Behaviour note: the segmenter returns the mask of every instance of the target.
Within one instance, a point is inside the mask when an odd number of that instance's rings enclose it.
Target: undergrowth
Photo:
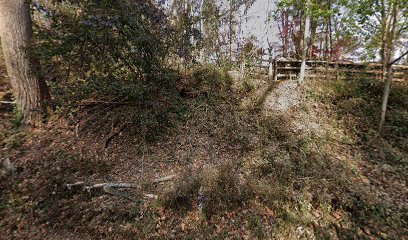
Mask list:
[[[234,235],[228,229],[238,226],[250,229],[252,238],[277,238],[286,239],[313,238],[368,239],[372,237],[396,239],[402,236],[407,220],[404,207],[394,203],[402,200],[392,192],[387,200],[381,199],[375,184],[388,184],[386,176],[394,180],[407,179],[407,88],[396,85],[392,89],[386,124],[381,132],[377,129],[382,90],[382,83],[369,80],[350,82],[344,79],[306,83],[307,100],[293,112],[279,113],[271,112],[262,108],[266,93],[259,98],[243,94],[224,70],[211,66],[201,66],[182,74],[172,71],[166,72],[161,79],[147,83],[127,82],[116,80],[102,81],[97,84],[79,83],[79,92],[66,92],[57,98],[60,117],[69,120],[71,125],[80,124],[80,131],[90,131],[92,136],[106,135],[114,128],[122,127],[123,142],[131,142],[128,147],[137,148],[142,145],[159,149],[158,159],[179,149],[192,152],[178,159],[173,167],[181,172],[175,182],[159,194],[159,199],[148,204],[136,203],[132,209],[115,207],[102,208],[103,199],[90,194],[85,197],[61,190],[64,183],[76,180],[78,176],[100,179],[110,174],[111,164],[107,159],[80,156],[62,151],[49,152],[40,165],[31,165],[30,174],[37,176],[30,181],[18,180],[28,189],[30,184],[43,183],[35,188],[46,194],[35,196],[31,194],[29,199],[38,204],[36,208],[43,221],[65,220],[57,216],[59,204],[73,204],[78,200],[86,210],[85,220],[78,217],[73,209],[65,208],[62,212],[71,219],[66,227],[54,223],[53,228],[74,230],[76,221],[90,223],[89,227],[100,237],[106,237],[106,230],[97,230],[96,224],[107,223],[120,236],[150,237],[159,232],[158,228],[177,229],[173,236],[205,238],[209,236],[230,237]],[[317,119],[318,129],[309,129],[304,133],[294,128],[294,119],[301,117],[304,127],[309,127],[306,116],[311,115]],[[200,161],[197,151],[204,140],[212,156]],[[183,149],[175,139],[188,139],[189,149]],[[256,99],[255,104],[242,105],[247,98]],[[225,223],[217,234],[213,224]],[[91,211],[93,199],[102,205]],[[25,193],[12,193],[12,198],[20,199]],[[192,225],[188,231],[180,230],[182,224]],[[198,221],[191,219],[191,213],[197,213]],[[125,231],[119,224],[133,230]],[[238,219],[229,223],[224,219]],[[46,178],[57,173],[58,177]],[[265,91],[271,91],[275,83]],[[68,168],[60,168],[58,164],[62,164]],[[372,173],[370,169],[379,169]]]

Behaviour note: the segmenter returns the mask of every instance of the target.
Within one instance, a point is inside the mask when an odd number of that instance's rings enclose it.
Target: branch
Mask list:
[[[125,105],[132,104],[132,102],[123,102],[107,101],[85,101],[77,104],[79,105],[77,106],[86,106],[102,104],[111,105]]]
[[[159,183],[173,180],[177,175],[172,175],[168,176],[160,178],[153,180],[153,183],[157,183],[155,184]]]
[[[71,187],[77,186],[81,186],[85,184],[85,182],[81,181],[71,184],[66,184],[67,188],[70,190],[73,188]]]
[[[407,51],[399,57],[392,61],[389,65],[390,66],[391,66],[395,63],[402,59],[404,56],[408,54],[408,51]]]
[[[89,192],[93,189],[96,188],[102,188],[103,191],[112,195],[124,198],[135,202],[136,200],[135,198],[127,193],[116,190],[116,189],[123,188],[136,188],[140,186],[139,184],[130,182],[125,183],[121,183],[110,182],[106,183],[100,183],[88,186],[85,186],[84,189],[85,190]],[[158,178],[153,180],[152,183],[155,184],[173,180],[177,175],[170,175],[164,177]],[[66,184],[67,188],[70,190],[75,186],[81,186],[85,185],[85,182],[81,181],[80,181],[70,184]],[[145,199],[146,198],[152,198],[156,200],[157,196],[153,194],[144,194]]]
[[[134,183],[98,183],[100,184],[95,184],[90,186],[86,186],[84,189],[88,191],[89,191],[94,188],[106,188],[104,187],[113,188],[135,188],[140,186]]]

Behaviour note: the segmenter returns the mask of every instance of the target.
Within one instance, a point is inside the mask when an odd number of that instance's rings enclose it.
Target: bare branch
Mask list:
[[[122,192],[115,189],[126,188],[136,188],[140,187],[140,184],[129,182],[121,183],[109,182],[107,183],[100,183],[87,186],[86,185],[83,189],[89,192],[93,189],[98,188],[102,188],[103,191],[112,195],[120,197],[127,199],[131,201],[136,201],[136,199],[132,196],[125,192]],[[168,181],[172,181],[177,175],[171,175],[159,178],[150,181],[154,184],[160,183]],[[67,188],[70,190],[75,186],[81,186],[85,185],[85,182],[81,181],[80,181],[70,184],[66,184]],[[150,199],[158,199],[157,195],[151,194],[144,194],[144,197]]]
[[[7,104],[16,104],[16,102],[12,101],[0,101],[0,103]]]
[[[177,175],[169,175],[171,176],[167,176],[153,180],[153,183],[159,183],[173,180]]]
[[[395,63],[402,59],[402,58],[408,54],[408,51],[407,51],[399,57],[392,61],[389,65],[391,66]]]

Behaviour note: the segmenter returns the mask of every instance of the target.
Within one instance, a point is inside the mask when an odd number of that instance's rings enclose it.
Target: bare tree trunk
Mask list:
[[[333,48],[332,31],[332,15],[330,14],[328,18],[328,23],[329,27],[328,25],[329,35],[329,42],[330,46],[329,49],[330,53],[329,51],[330,60],[333,60]],[[331,1],[329,0],[328,5],[329,3],[329,9],[331,12]]]
[[[313,48],[316,36],[317,24],[318,24],[317,20],[316,20],[311,17],[309,18],[310,24],[310,37],[308,42],[307,43],[307,55],[309,59],[312,59],[313,57]]]
[[[325,32],[325,55],[324,59],[327,61],[329,60],[330,54],[330,35],[329,37],[330,33],[329,26],[330,28],[329,23],[327,18],[326,21],[327,19],[327,24],[324,26],[326,27]]]
[[[394,49],[394,45],[397,35],[398,23],[399,5],[399,1],[396,1],[392,4],[394,4],[392,8],[392,18],[393,18],[391,31],[387,42],[387,49],[386,54],[387,58],[386,65],[386,75],[387,77],[384,89],[381,111],[380,127],[381,129],[385,121],[386,112],[387,108],[388,100],[391,86],[393,74],[392,71],[392,64],[396,62],[391,62],[391,57],[392,59]]]
[[[307,15],[307,12],[305,8],[305,21],[303,35],[302,44],[301,49],[302,47],[302,59],[300,72],[299,77],[299,82],[303,82],[305,78],[306,68],[307,42],[307,37],[309,30],[310,19],[309,18]],[[306,3],[307,5],[307,0]]]
[[[282,54],[283,58],[287,58],[288,56],[288,41],[289,36],[288,31],[289,33],[289,28],[288,24],[289,22],[288,18],[289,16],[287,8],[286,8],[281,11],[281,23],[282,27],[281,31],[282,49]]]
[[[319,47],[319,59],[324,59],[326,55],[325,54],[325,50],[323,50],[323,46],[325,38],[326,37],[322,38],[324,37],[320,37],[319,40],[320,40]],[[325,22],[323,22],[322,25],[322,29],[326,29]]]
[[[382,20],[381,18],[382,24],[382,43],[380,51],[381,58],[382,64],[382,80],[385,81],[386,79],[387,65],[391,58],[390,58],[388,49],[389,49],[388,43],[389,37],[389,30],[391,18],[391,16],[387,11],[386,6],[386,2],[387,1],[383,0],[381,2],[382,6],[381,10]]]
[[[383,94],[381,110],[381,118],[379,126],[382,127],[385,121],[386,112],[387,108],[388,100],[391,87],[392,79],[392,69],[391,65],[389,65],[386,70],[387,79],[386,80]]]
[[[42,113],[44,105],[44,101],[50,98],[48,89],[44,79],[40,78],[39,69],[39,62],[29,54],[28,49],[32,34],[32,24],[29,3],[25,0],[0,0],[0,33],[6,66],[12,88],[17,104],[17,108],[23,115],[24,119],[27,124],[35,125],[40,123]]]
[[[200,10],[199,8],[200,14],[200,28],[202,39],[201,41],[204,42],[205,36],[204,15],[203,17],[204,0],[200,0]],[[200,53],[200,59],[201,63],[204,63],[206,60],[204,54],[205,56],[204,50],[204,46],[201,46]]]
[[[229,18],[229,64],[232,64],[232,33],[233,35],[232,30],[232,21],[233,15],[232,17],[233,13],[233,8],[232,10],[233,6],[232,1],[230,1]]]

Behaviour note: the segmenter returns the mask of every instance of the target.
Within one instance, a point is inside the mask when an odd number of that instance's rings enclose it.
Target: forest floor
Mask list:
[[[408,239],[408,189],[406,185],[408,174],[408,86],[402,84],[393,86],[386,125],[379,132],[377,127],[382,88],[381,82],[363,79],[359,81],[335,80],[312,80],[299,85],[295,81],[269,82],[262,77],[256,77],[249,83],[234,82],[225,92],[214,92],[215,96],[187,95],[180,100],[163,104],[163,113],[153,117],[147,114],[135,122],[122,117],[139,111],[137,107],[110,103],[95,103],[84,105],[71,115],[55,115],[42,127],[34,130],[22,129],[11,107],[5,104],[0,106],[0,159],[3,163],[0,184],[0,239],[11,239],[226,239]],[[127,190],[136,200],[132,201],[123,197],[110,195],[98,188],[85,191],[82,186],[66,186],[82,180],[86,185],[110,182],[130,182],[140,184],[138,188]],[[177,174],[174,180],[153,185],[152,179]],[[0,74],[1,92],[8,91],[3,70]]]

